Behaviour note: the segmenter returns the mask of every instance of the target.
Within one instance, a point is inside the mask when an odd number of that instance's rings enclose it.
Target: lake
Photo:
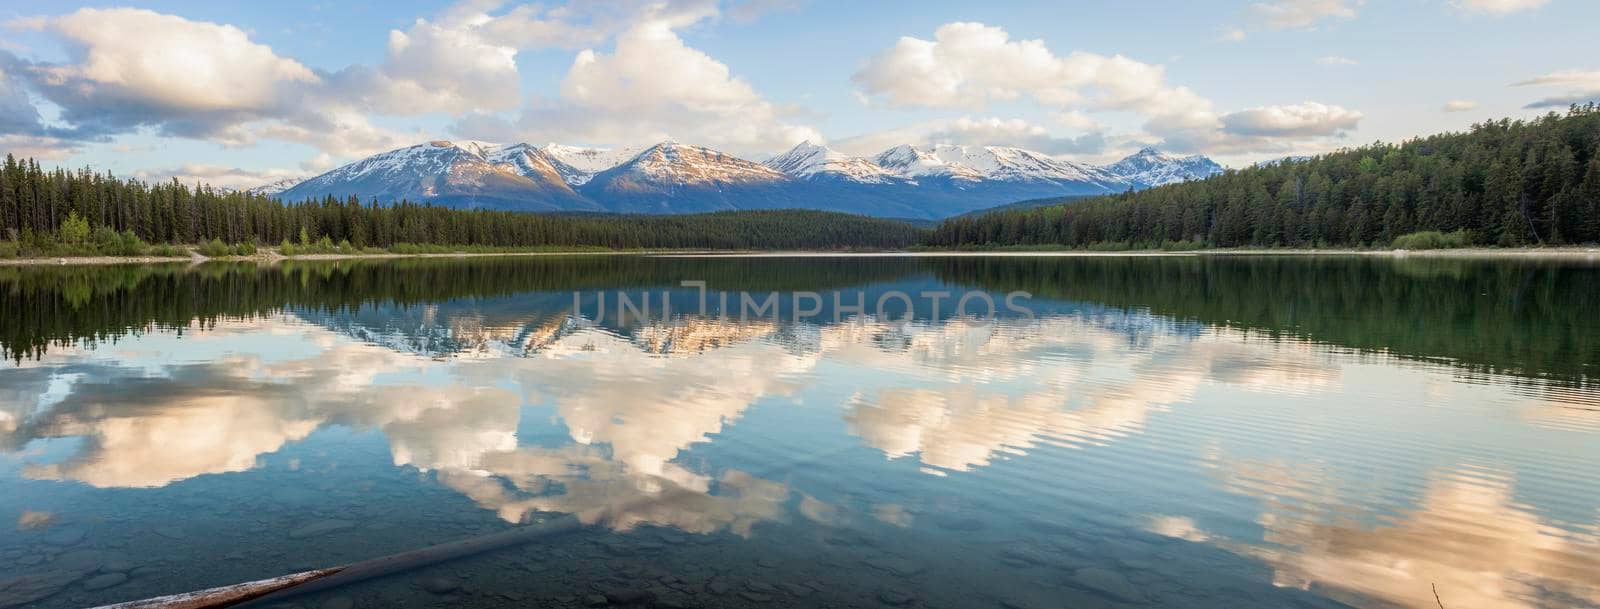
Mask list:
[[[396,555],[399,566],[253,602],[255,607],[527,607],[1332,608],[1515,608],[1600,607],[1600,265],[1579,260],[1346,257],[725,257],[557,256],[149,266],[0,268],[0,608],[82,607],[195,590]]]

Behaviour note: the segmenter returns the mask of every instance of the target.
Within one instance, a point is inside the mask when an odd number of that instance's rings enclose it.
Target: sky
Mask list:
[[[1466,128],[1484,119],[1529,117],[1600,97],[1600,60],[1592,51],[1600,4],[1591,0],[1357,0],[1067,1],[601,0],[586,2],[152,2],[117,4],[0,0],[0,150],[68,167],[88,166],[122,176],[249,187],[280,179],[307,177],[371,154],[441,138],[614,147],[677,140],[760,160],[808,140],[851,154],[870,155],[899,144],[1013,145],[1083,162],[1104,163],[1150,145],[1177,154],[1205,154],[1228,166]]]

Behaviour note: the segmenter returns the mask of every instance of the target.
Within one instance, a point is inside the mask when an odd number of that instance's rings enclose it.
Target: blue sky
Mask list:
[[[1574,0],[1225,0],[1209,2],[840,2],[821,0],[617,0],[568,4],[468,0],[460,2],[314,3],[280,2],[0,3],[0,115],[0,149],[152,179],[172,177],[238,186],[312,174],[372,153],[434,138],[608,146],[642,145],[668,137],[760,159],[806,139],[820,140],[851,154],[870,154],[899,143],[1013,145],[1089,162],[1109,161],[1146,145],[1211,156],[1228,165],[1463,128],[1483,118],[1531,116],[1571,101],[1600,98],[1600,61],[1592,57],[1593,24],[1600,23],[1600,3]]]

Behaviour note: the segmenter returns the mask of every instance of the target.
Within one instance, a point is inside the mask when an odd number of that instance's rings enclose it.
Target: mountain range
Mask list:
[[[438,140],[374,155],[301,182],[280,181],[250,190],[292,201],[331,196],[390,202],[403,199],[455,207],[535,211],[635,213],[687,213],[740,209],[809,208],[885,217],[938,219],[1026,199],[1112,193],[1207,177],[1223,170],[1205,156],[1178,157],[1147,148],[1108,166],[1094,166],[1060,159],[1041,153],[1011,147],[943,145],[924,147],[898,146],[871,157],[855,157],[809,142],[760,163],[707,148],[668,141],[643,149],[610,149]]]

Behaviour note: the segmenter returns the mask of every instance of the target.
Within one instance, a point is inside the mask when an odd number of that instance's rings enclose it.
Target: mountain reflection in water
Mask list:
[[[675,259],[601,258],[98,269],[6,269],[0,277],[0,301],[8,305],[0,339],[13,361],[0,375],[0,517],[15,517],[19,533],[0,543],[5,572],[41,572],[82,547],[112,549],[127,530],[173,531],[150,512],[183,513],[195,526],[313,521],[288,535],[310,553],[360,537],[373,548],[427,545],[391,528],[380,508],[358,528],[315,507],[292,508],[305,480],[367,476],[368,497],[444,518],[470,518],[424,488],[448,491],[508,527],[567,514],[619,534],[662,528],[695,535],[731,534],[756,551],[779,551],[815,530],[831,548],[841,539],[893,586],[922,587],[910,599],[870,593],[863,604],[950,606],[1194,606],[1521,607],[1600,606],[1600,497],[1595,496],[1600,414],[1592,373],[1600,350],[1593,312],[1600,274],[1586,265],[1348,259]],[[693,278],[720,290],[862,294],[870,303],[887,291],[1029,290],[1032,316],[961,317],[914,302],[909,315],[741,319],[694,312]],[[44,606],[125,600],[200,581],[138,577],[104,591],[63,585]],[[614,290],[668,294],[674,314],[625,319],[595,315],[595,294]],[[150,558],[171,569],[196,568],[219,558],[196,538],[174,537],[178,551]],[[272,516],[195,506],[250,504],[233,479],[292,506]],[[936,583],[941,564],[913,546],[964,557],[967,570]],[[820,606],[821,597],[761,591],[776,605]],[[52,547],[49,536],[80,528],[86,539]],[[813,575],[847,581],[857,569],[843,564]],[[939,588],[973,576],[963,597]],[[412,478],[381,483],[383,468]],[[127,501],[151,510],[115,513]],[[260,564],[263,577],[289,565]]]

